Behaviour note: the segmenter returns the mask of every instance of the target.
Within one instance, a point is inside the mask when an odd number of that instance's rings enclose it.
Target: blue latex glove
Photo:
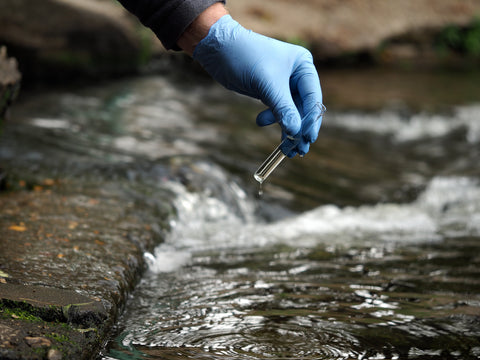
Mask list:
[[[313,62],[312,55],[305,48],[266,37],[244,28],[229,15],[225,15],[212,26],[208,34],[195,48],[193,56],[213,78],[228,89],[232,90],[244,95],[259,99],[270,108],[257,115],[257,125],[262,126],[279,123],[282,129],[282,140],[285,136],[296,137],[301,136],[301,142],[286,155],[293,157],[298,153],[303,156],[309,151],[310,144],[317,139],[321,121],[317,121],[317,114],[312,114],[304,118],[317,103],[322,104],[322,95],[319,78]]]

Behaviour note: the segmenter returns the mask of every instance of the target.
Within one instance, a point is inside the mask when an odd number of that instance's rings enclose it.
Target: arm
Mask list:
[[[182,50],[191,56],[192,56],[195,48],[201,40],[207,36],[210,29],[219,19],[228,13],[228,12],[222,3],[217,3],[209,7],[198,16],[186,29],[180,37],[177,43]]]
[[[246,29],[230,17],[222,2],[210,0],[119,0],[130,10],[138,14],[143,23],[151,27],[167,48],[178,48],[193,56],[213,78],[228,89],[260,100],[269,108],[257,115],[257,125],[262,126],[278,123],[282,129],[282,137],[289,136],[302,139],[293,150],[285,151],[286,156],[292,157],[297,154],[304,155],[309,151],[310,144],[317,139],[321,121],[316,121],[320,116],[314,109],[322,109],[316,104],[322,104],[322,93],[317,72],[310,52],[304,48],[266,37]],[[171,17],[178,17],[175,22],[166,15],[160,16],[153,10],[165,7],[174,2],[189,5],[190,9],[197,9],[186,16],[179,16],[178,7],[169,13]],[[165,29],[168,41],[162,40],[162,32],[157,29]],[[166,30],[166,24],[173,23],[178,24]],[[163,19],[166,23],[157,23]]]
[[[180,37],[194,20],[204,11],[214,4],[226,2],[223,0],[119,0],[120,3],[130,12],[139,18],[142,24],[151,29],[161,41],[166,49],[180,50],[177,44]]]

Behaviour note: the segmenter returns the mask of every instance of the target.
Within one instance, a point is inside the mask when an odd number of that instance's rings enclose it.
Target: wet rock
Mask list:
[[[9,326],[2,324],[0,324],[0,348],[10,347],[14,344],[12,344],[12,339],[18,336],[19,330]]]
[[[48,352],[47,356],[48,360],[61,360],[63,358],[62,353],[58,350],[54,349],[50,349]]]
[[[97,351],[100,345],[98,335],[105,332],[107,313],[101,302],[79,294],[73,291],[51,287],[5,283],[0,283],[0,357],[8,359],[23,358],[28,358],[33,351],[34,358],[61,359],[67,353],[69,359],[84,358],[89,357]]]
[[[3,123],[5,119],[8,108],[18,95],[20,89],[21,75],[18,70],[16,58],[7,57],[7,50],[5,46],[1,46],[0,49],[0,133],[1,135]],[[0,166],[0,191],[5,190],[6,186],[6,173]]]
[[[1,46],[0,49],[0,132],[4,117],[9,106],[17,96],[19,91],[21,78],[20,72],[18,71],[16,58],[7,57],[7,50],[5,46]],[[0,187],[1,189],[2,178],[1,169],[0,172]]]
[[[26,286],[22,285],[5,283],[0,285],[0,304],[15,305],[47,321],[65,322],[86,328],[93,327],[99,327],[107,316],[106,311],[100,302],[72,291],[50,287],[36,286]]]
[[[17,336],[0,339],[7,344],[2,347],[0,342],[0,359],[43,359],[48,358],[49,349],[45,347],[36,348],[42,354],[36,354],[25,338],[30,337],[45,337],[52,342],[51,348],[59,349],[65,359],[93,359],[101,348],[143,269],[143,251],[151,251],[160,239],[148,224],[158,223],[158,217],[137,211],[144,208],[144,204],[139,202],[138,208],[130,197],[133,192],[117,189],[112,184],[101,186],[98,178],[89,184],[86,178],[79,182],[47,179],[36,183],[31,191],[8,191],[0,194],[0,203],[3,210],[0,225],[7,232],[0,243],[0,314],[0,324],[17,331]],[[75,186],[81,186],[85,191],[81,191]]]
[[[78,330],[63,323],[51,323],[42,321],[33,317],[29,319],[25,317],[25,313],[20,312],[15,316],[9,316],[5,315],[6,311],[12,312],[20,310],[8,309],[2,306],[0,310],[0,359],[53,359],[57,358],[74,359],[90,359],[95,350],[95,341]]]
[[[8,45],[10,50],[18,59],[25,81],[39,79],[50,82],[65,81],[74,76],[105,76],[134,71],[142,60],[142,56],[149,53],[149,46],[142,36],[140,28],[126,13],[121,7],[112,1],[77,0],[47,0],[39,2],[24,0],[5,0],[0,3],[0,42]]]

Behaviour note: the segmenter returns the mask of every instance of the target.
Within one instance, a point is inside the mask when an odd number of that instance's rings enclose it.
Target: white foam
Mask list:
[[[65,119],[43,118],[34,118],[30,120],[31,124],[37,127],[49,129],[70,129],[72,125],[71,125],[69,121]]]
[[[408,118],[403,117],[395,111],[385,111],[373,114],[360,114],[356,113],[352,114],[347,113],[331,114],[330,124],[347,128],[356,131],[367,131],[378,134],[387,135],[391,135],[396,142],[403,142],[417,140],[424,138],[444,136],[460,128],[466,128],[466,140],[470,143],[476,143],[480,141],[480,104],[475,104],[471,105],[455,107],[451,115],[435,115],[423,113],[415,114]]]
[[[445,236],[468,235],[480,235],[480,187],[476,180],[463,177],[438,177],[433,179],[416,201],[408,204],[396,204],[390,203],[365,206],[340,208],[334,205],[321,206],[305,213],[270,224],[266,224],[255,220],[253,203],[240,192],[236,201],[243,202],[242,208],[250,214],[239,215],[226,203],[210,194],[189,192],[179,184],[171,184],[178,195],[176,205],[179,216],[165,243],[159,246],[155,252],[155,260],[150,267],[153,272],[173,271],[187,264],[195,252],[228,248],[244,248],[264,246],[269,244],[282,243],[298,247],[311,247],[323,242],[331,245],[339,244],[346,246],[353,241],[389,243],[396,242],[420,242],[440,240]]]

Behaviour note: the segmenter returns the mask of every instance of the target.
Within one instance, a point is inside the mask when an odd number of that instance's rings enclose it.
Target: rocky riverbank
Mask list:
[[[140,219],[138,210],[142,205],[136,203],[131,189],[124,193],[103,181],[96,181],[88,191],[87,180],[39,178],[23,170],[13,168],[9,163],[9,190],[0,195],[1,214],[0,219],[1,238],[0,245],[0,359],[93,359],[101,349],[143,268],[143,252],[152,248],[161,241],[159,224],[146,213]],[[159,218],[168,219],[168,213],[159,211]],[[22,174],[30,178],[19,179]]]

